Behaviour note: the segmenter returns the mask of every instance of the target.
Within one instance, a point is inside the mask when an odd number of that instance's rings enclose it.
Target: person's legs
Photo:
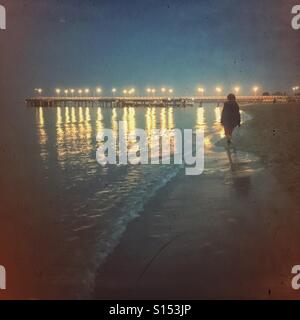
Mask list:
[[[228,144],[232,143],[231,142],[233,130],[233,128],[229,127],[224,127],[225,134],[227,141]]]

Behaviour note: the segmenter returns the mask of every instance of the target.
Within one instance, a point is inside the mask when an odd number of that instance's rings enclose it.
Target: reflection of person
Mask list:
[[[228,101],[225,102],[224,105],[222,112],[221,118],[221,122],[224,128],[226,139],[227,137],[227,143],[230,144],[231,142],[233,132],[235,127],[240,125],[241,120],[240,116],[240,112],[238,103],[236,102],[236,98],[234,94],[229,94],[227,97]]]

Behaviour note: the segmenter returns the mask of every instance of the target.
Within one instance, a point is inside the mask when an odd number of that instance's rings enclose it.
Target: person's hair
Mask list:
[[[236,96],[232,93],[230,93],[227,97],[228,100],[231,101],[236,101]]]

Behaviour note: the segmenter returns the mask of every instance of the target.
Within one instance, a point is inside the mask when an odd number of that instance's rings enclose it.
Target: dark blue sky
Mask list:
[[[71,0],[0,0],[7,8],[8,30],[0,33],[0,84],[8,91],[15,87],[20,95],[30,95],[34,86],[49,89],[48,94],[54,87],[79,87],[100,85],[109,92],[112,87],[121,87],[134,86],[142,90],[148,86],[171,86],[180,94],[193,94],[198,84],[213,89],[218,83],[228,91],[237,83],[244,88],[246,94],[255,83],[267,90],[287,89],[299,83],[300,47],[300,32],[291,29],[291,8],[298,1],[282,0],[212,0],[208,1],[176,0],[125,0],[87,1]]]

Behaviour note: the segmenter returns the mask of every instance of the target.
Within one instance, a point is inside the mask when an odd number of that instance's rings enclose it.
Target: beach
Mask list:
[[[300,117],[300,106],[295,104],[272,104],[268,105],[249,105],[241,108],[253,118],[236,130],[234,137],[235,152],[226,150],[224,140],[219,141],[211,147],[210,158],[218,157],[201,176],[191,177],[180,173],[147,202],[139,216],[129,224],[118,245],[98,271],[94,297],[98,299],[179,299],[296,299],[299,295],[291,287],[291,270],[293,266],[300,263],[299,242],[300,211],[297,205],[300,172],[299,161],[298,129]]]
[[[162,108],[144,109],[74,108],[24,109],[21,101],[14,109],[15,113],[1,128],[1,149],[4,168],[0,183],[2,193],[0,237],[1,264],[8,270],[8,288],[4,298],[31,299],[95,298],[100,299],[116,298],[121,299],[152,299],[298,298],[297,291],[291,290],[292,266],[300,263],[299,244],[299,210],[297,206],[299,185],[299,161],[297,141],[299,105],[251,105],[241,107],[252,118],[235,131],[233,142],[236,150],[227,150],[219,122],[221,109],[214,104],[169,110]],[[151,166],[109,167],[105,171],[95,162],[95,135],[102,128],[116,128],[115,123],[125,117],[132,128],[143,128],[148,123],[159,128],[203,128],[205,132],[205,172],[199,176],[186,176],[184,168],[173,166]]]
[[[300,120],[300,104],[286,104],[262,105],[254,105],[241,108],[249,114],[255,116],[255,121],[251,121],[246,123],[241,133],[237,138],[237,143],[240,149],[249,151],[259,155],[267,169],[273,173],[290,195],[297,198],[300,190],[300,153],[299,136],[298,132]]]

